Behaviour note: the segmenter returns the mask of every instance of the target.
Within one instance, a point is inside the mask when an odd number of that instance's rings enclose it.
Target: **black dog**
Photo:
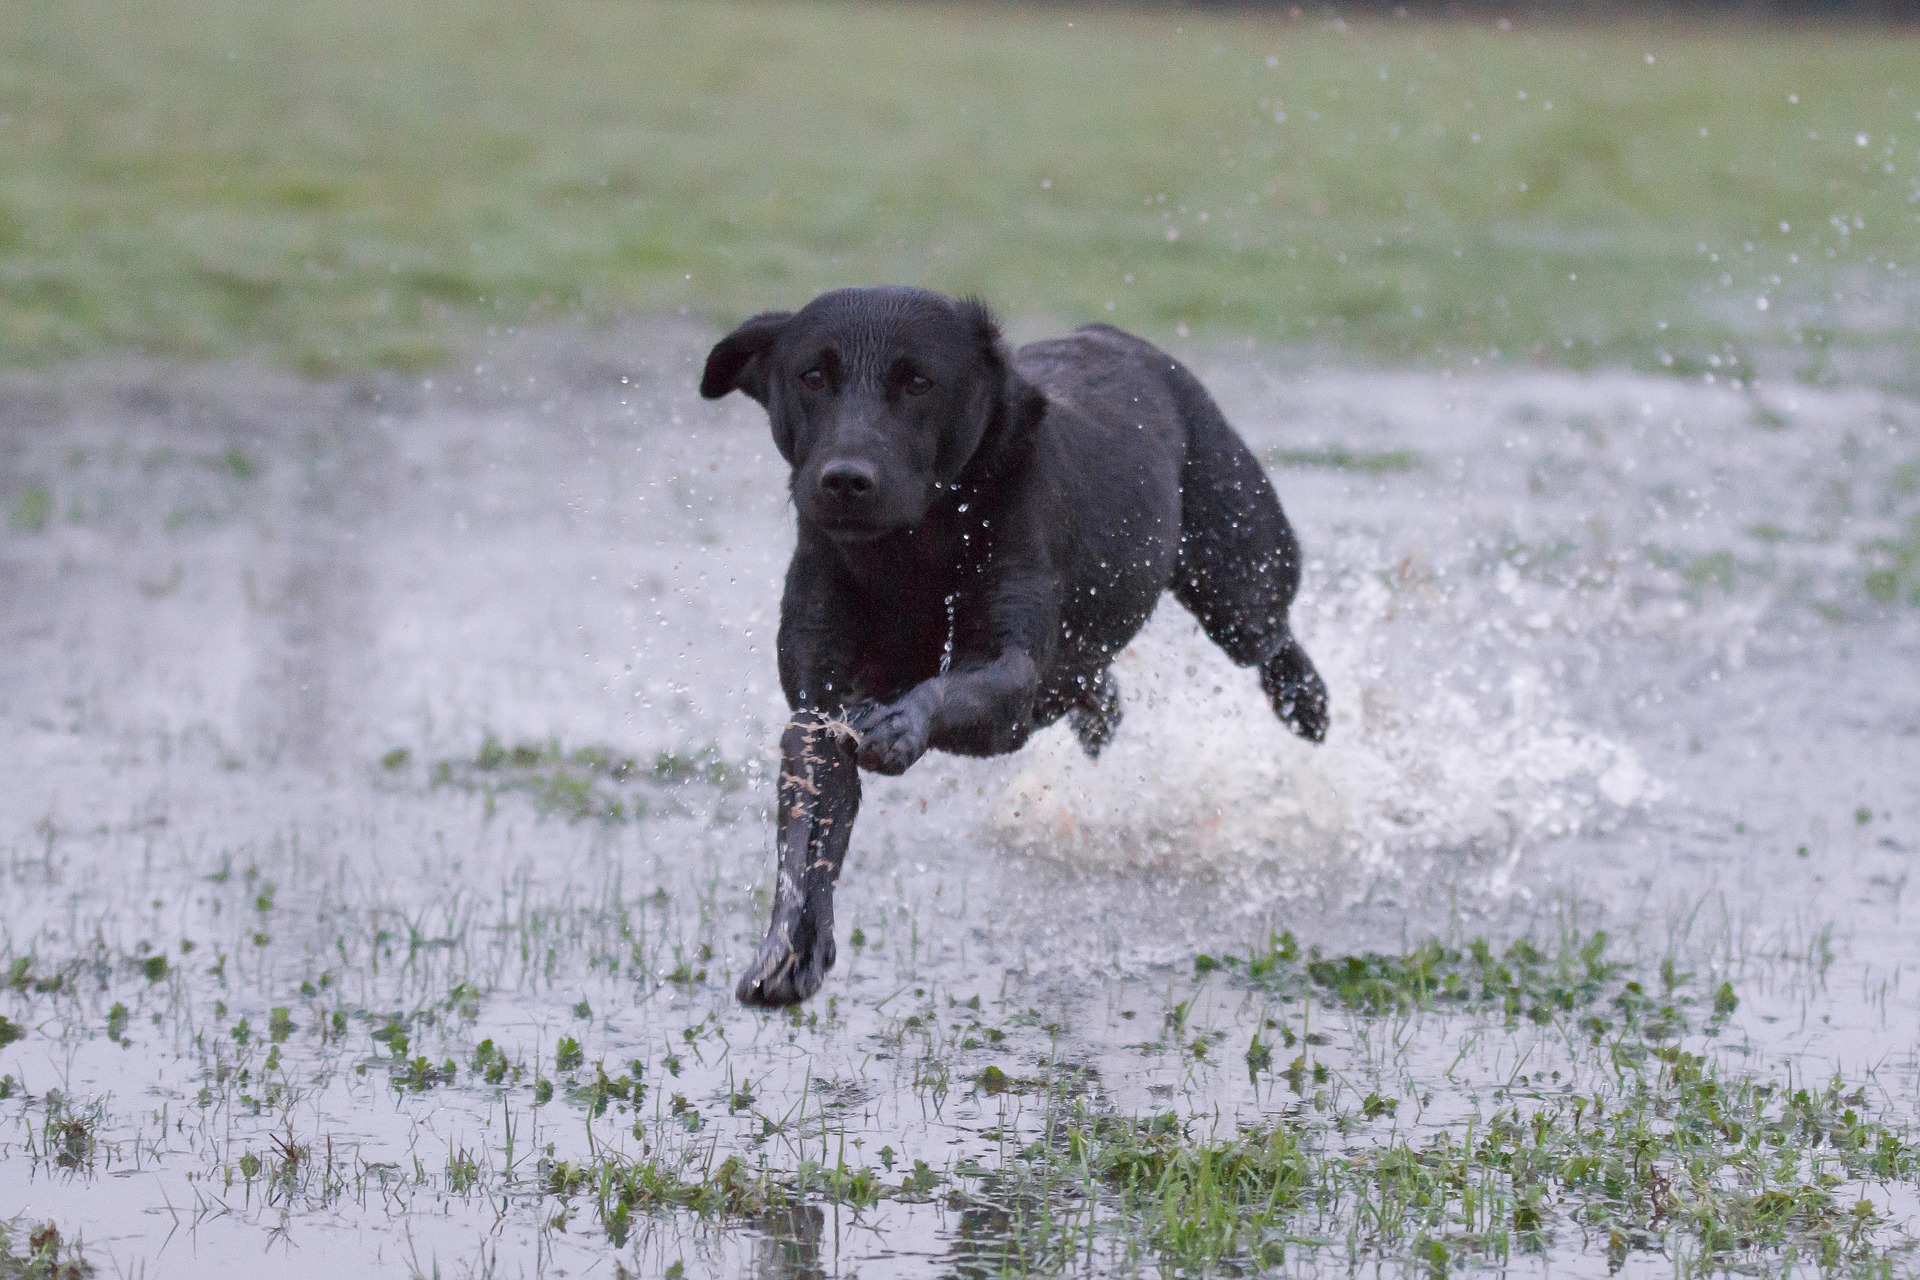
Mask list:
[[[1099,324],[1009,353],[984,306],[913,288],[833,290],[797,312],[756,315],[712,348],[699,389],[710,400],[740,389],[767,408],[776,444],[790,466],[799,540],[787,574],[778,641],[779,676],[794,717],[782,737],[777,819],[779,876],[770,932],[736,992],[748,1004],[788,1006],[816,992],[835,957],[831,898],[860,801],[859,768],[899,775],[931,748],[978,757],[1010,752],[1064,714],[1091,755],[1113,736],[1121,708],[1109,662],[1139,631],[1167,587],[1235,663],[1256,667],[1277,715],[1296,732],[1317,742],[1327,730],[1327,690],[1287,623],[1300,572],[1296,540],[1269,481],[1196,378],[1145,341]]]

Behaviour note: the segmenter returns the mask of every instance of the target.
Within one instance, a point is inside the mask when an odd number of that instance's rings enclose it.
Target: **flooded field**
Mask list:
[[[1725,1271],[1911,1274],[1920,1257],[1920,930],[1905,899],[1920,833],[1920,402],[1891,391],[1710,376],[1293,366],[1219,348],[1193,362],[1273,475],[1310,557],[1295,625],[1330,683],[1335,717],[1324,747],[1295,740],[1170,600],[1118,665],[1127,719],[1097,764],[1058,726],[1006,760],[928,759],[900,780],[872,779],[838,902],[840,962],[819,997],[791,1016],[740,1009],[730,993],[763,928],[772,883],[771,754],[783,717],[772,647],[791,524],[782,466],[753,405],[700,403],[693,388],[711,333],[666,322],[502,338],[482,362],[425,377],[313,383],[252,368],[111,362],[0,381],[0,876],[0,1211],[58,1225],[103,1275],[879,1276],[1144,1273],[1662,1275]]]

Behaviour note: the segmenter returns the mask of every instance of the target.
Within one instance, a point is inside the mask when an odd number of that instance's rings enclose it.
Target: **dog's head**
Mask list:
[[[792,467],[791,488],[800,516],[843,542],[861,542],[920,525],[936,493],[989,470],[1044,414],[1044,396],[1015,373],[992,316],[982,305],[911,287],[844,288],[820,296],[796,313],[768,312],[747,321],[711,349],[699,390],[709,400],[739,389],[761,403],[768,412],[776,445]]]

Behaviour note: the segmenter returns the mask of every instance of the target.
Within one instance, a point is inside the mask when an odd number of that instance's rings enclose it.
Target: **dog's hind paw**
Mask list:
[[[1314,742],[1323,742],[1329,725],[1328,693],[1324,681],[1299,643],[1291,641],[1261,665],[1261,684],[1279,718],[1298,735]]]
[[[1113,738],[1122,717],[1122,705],[1117,682],[1110,671],[1102,671],[1088,681],[1079,698],[1069,712],[1069,722],[1087,756],[1095,759]]]

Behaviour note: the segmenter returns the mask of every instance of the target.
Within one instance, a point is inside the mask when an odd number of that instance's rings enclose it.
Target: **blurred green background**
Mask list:
[[[1828,377],[1836,351],[1870,351],[1912,368],[1920,257],[1920,36],[1912,28],[1733,24],[1605,26],[1129,10],[816,3],[418,3],[365,0],[10,0],[0,8],[0,363],[18,365],[131,349],[193,357],[259,354],[311,371],[427,367],[497,328],[563,316],[686,311],[722,322],[844,282],[900,281],[979,293],[1010,316],[1067,323],[1106,318],[1158,337],[1312,344],[1361,358],[1410,363],[1488,358],[1697,370],[1731,354]]]

